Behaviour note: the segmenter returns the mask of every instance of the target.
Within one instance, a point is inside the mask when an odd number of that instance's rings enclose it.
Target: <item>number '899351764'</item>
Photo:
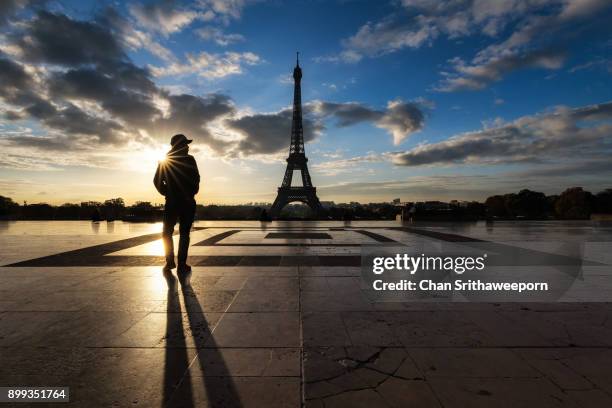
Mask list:
[[[69,398],[69,387],[0,387],[0,402],[20,401],[29,402],[68,402]]]

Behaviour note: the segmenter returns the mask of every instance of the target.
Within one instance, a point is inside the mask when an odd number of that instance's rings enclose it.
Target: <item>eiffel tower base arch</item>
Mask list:
[[[309,206],[316,216],[321,215],[322,206],[316,194],[316,187],[279,187],[277,196],[270,210],[270,216],[273,218],[278,218],[282,209],[288,204],[294,202],[301,202]]]

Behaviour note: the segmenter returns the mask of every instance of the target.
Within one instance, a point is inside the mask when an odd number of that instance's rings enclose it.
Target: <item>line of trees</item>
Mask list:
[[[596,194],[587,191],[580,187],[573,187],[567,189],[559,195],[548,195],[526,189],[513,193],[488,197],[484,202],[459,203],[455,202],[446,205],[445,211],[429,210],[421,210],[419,203],[413,204],[416,208],[415,219],[421,218],[419,214],[429,219],[452,220],[493,218],[502,219],[589,219],[593,213],[612,214],[612,189],[607,189]],[[8,197],[0,196],[0,219],[45,220],[95,220],[157,221],[162,218],[163,206],[141,201],[127,207],[122,198],[115,198],[100,202],[89,201],[78,204],[68,203],[58,206],[42,203],[20,205]],[[349,204],[334,204],[325,210],[324,218],[337,220],[356,219],[370,219],[391,220],[402,211],[402,207],[387,203],[373,203],[367,204],[351,203]],[[260,219],[263,210],[269,210],[269,206],[261,205],[197,205],[195,218],[213,220],[217,219],[252,220]],[[309,218],[309,210],[304,205],[289,205],[282,211],[281,218]]]
[[[567,189],[559,195],[553,195],[547,196],[543,193],[524,189],[517,193],[492,196],[486,199],[485,204],[488,217],[511,219],[521,218],[528,219],[589,219],[593,213],[612,214],[612,189],[607,189],[596,194],[587,191],[580,187],[573,187]]]
[[[116,198],[100,202],[89,201],[78,204],[68,203],[56,206],[45,203],[18,205],[11,198],[0,196],[0,219],[41,220],[93,220],[160,221],[163,215],[163,206],[153,204],[149,202],[138,202],[130,206],[126,206],[123,198]],[[387,203],[380,203],[364,204],[353,203],[349,204],[338,204],[327,209],[324,217],[332,219],[383,219],[392,220],[399,211],[397,206]],[[261,220],[263,210],[269,211],[271,205],[196,205],[196,219],[207,220]],[[282,219],[307,219],[313,217],[308,206],[297,204],[285,206],[281,214]]]
[[[96,221],[105,220],[131,220],[129,219],[148,221],[154,221],[161,217],[163,206],[151,204],[150,202],[137,202],[133,205],[127,206],[122,198],[115,198],[107,200],[103,202],[89,201],[78,204],[72,203],[67,203],[57,206],[44,203],[26,204],[20,205],[8,197],[0,196],[0,219],[45,220],[92,220]]]

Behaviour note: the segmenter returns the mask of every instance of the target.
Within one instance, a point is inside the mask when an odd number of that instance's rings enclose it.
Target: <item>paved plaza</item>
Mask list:
[[[281,407],[539,407],[612,407],[612,291],[606,284],[612,272],[611,230],[604,227],[536,224],[516,230],[502,223],[489,229],[462,229],[452,225],[432,227],[404,226],[395,222],[196,222],[191,235],[190,260],[194,270],[188,283],[162,272],[163,258],[159,224],[59,222],[0,222],[0,386],[70,386],[70,403],[57,406],[108,407],[189,407],[214,406]],[[544,240],[594,244],[581,252],[582,272],[574,295],[565,302],[532,303],[422,302],[373,302],[361,289],[360,265],[362,245],[395,245],[415,248],[424,243],[463,245],[482,241],[506,248],[514,246],[530,256],[544,253],[535,242]],[[561,247],[544,255],[572,263],[566,249]],[[597,292],[597,302],[577,302],[580,291]]]

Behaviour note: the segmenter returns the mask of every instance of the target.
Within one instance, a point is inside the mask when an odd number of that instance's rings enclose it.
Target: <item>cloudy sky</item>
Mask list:
[[[151,182],[156,163],[174,133],[182,132],[195,140],[192,146],[203,180],[199,203],[237,203],[272,201],[283,176],[289,141],[293,85],[291,75],[297,49],[301,52],[305,136],[311,174],[321,200],[373,202],[377,201],[439,199],[483,199],[490,195],[528,188],[555,194],[570,186],[582,186],[594,191],[612,187],[612,7],[610,0],[464,0],[316,1],[215,0],[126,2],[2,0],[0,10],[0,194],[19,201],[61,203],[122,197],[129,202],[140,200],[160,202]]]

